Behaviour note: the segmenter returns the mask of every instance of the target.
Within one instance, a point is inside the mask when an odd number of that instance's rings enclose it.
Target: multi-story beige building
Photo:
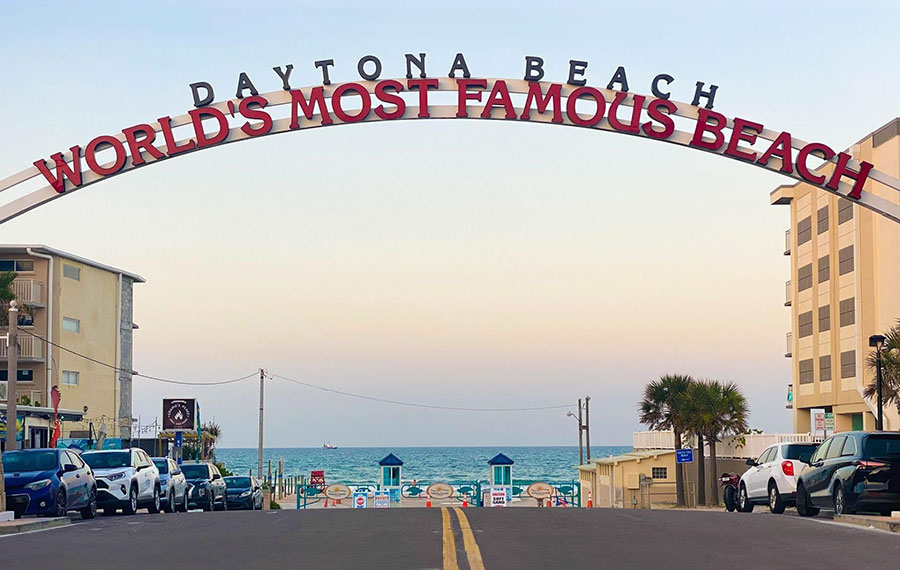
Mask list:
[[[60,408],[65,411],[61,437],[82,436],[93,422],[96,434],[102,426],[109,437],[130,437],[132,405],[131,372],[132,368],[133,284],[145,282],[141,276],[42,245],[0,245],[0,271],[16,271],[14,286],[18,302],[29,310],[19,312],[18,390],[19,412],[25,411],[25,447],[42,447],[48,444],[52,422],[46,412],[51,407],[50,390],[56,385],[61,395]],[[7,378],[7,345],[0,342],[0,380],[5,386]],[[115,367],[105,366],[84,358],[78,354]]]
[[[777,187],[771,194],[771,204],[790,204],[790,228],[786,233],[785,255],[790,256],[790,279],[786,284],[785,306],[790,306],[792,329],[787,335],[786,356],[792,358],[794,428],[795,432],[816,432],[813,411],[833,415],[833,431],[875,428],[875,402],[862,396],[863,389],[873,380],[875,372],[866,366],[870,335],[882,334],[900,319],[900,224],[844,199],[804,183]],[[869,161],[879,171],[900,179],[900,119],[895,119],[862,139],[848,150],[855,159]],[[900,204],[900,196],[896,191],[870,179],[865,188],[881,198]],[[900,430],[900,420],[895,406],[884,407],[885,429]],[[831,173],[830,163],[817,170],[823,173]]]

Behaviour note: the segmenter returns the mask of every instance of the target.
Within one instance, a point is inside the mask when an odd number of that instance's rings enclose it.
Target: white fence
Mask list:
[[[823,438],[807,434],[746,434],[742,436],[728,436],[716,444],[716,452],[718,458],[756,458],[770,445],[777,443],[801,443],[821,441]],[[646,431],[633,433],[633,446],[635,450],[674,449],[674,435],[672,431]],[[684,442],[685,447],[696,447],[696,438],[690,438]]]

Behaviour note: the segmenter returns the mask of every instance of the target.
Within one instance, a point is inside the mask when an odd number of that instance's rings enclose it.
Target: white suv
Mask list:
[[[776,514],[783,513],[786,507],[795,505],[797,481],[801,472],[819,444],[815,443],[780,443],[769,446],[756,460],[748,459],[747,464],[751,467],[740,477],[738,501],[738,512],[751,512],[755,504],[768,504],[770,511]]]
[[[82,458],[92,468],[97,484],[97,502],[106,514],[112,514],[120,507],[125,514],[134,514],[138,508],[146,507],[150,513],[160,513],[160,483],[158,470],[147,453],[137,447],[125,450],[87,451],[82,454]]]

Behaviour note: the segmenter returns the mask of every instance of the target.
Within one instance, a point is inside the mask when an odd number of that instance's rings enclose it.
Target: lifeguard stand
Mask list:
[[[380,488],[390,491],[391,502],[400,502],[401,480],[401,473],[403,462],[392,453],[390,453],[379,462],[381,474],[380,479]]]
[[[505,489],[507,496],[507,501],[511,501],[512,489],[512,482],[511,469],[514,461],[503,453],[499,453],[487,462],[491,467],[491,476],[490,480],[492,489]]]

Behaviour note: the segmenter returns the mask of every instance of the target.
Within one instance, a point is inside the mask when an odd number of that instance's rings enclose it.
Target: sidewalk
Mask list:
[[[64,526],[71,524],[71,520],[67,517],[59,518],[34,518],[13,520],[0,522],[0,536],[14,534]]]

